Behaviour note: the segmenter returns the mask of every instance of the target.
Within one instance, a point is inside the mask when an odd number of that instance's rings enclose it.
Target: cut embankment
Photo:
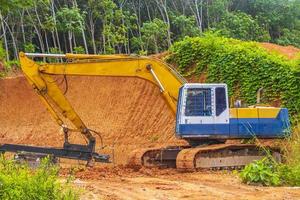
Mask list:
[[[130,151],[137,148],[178,143],[174,136],[175,117],[161,96],[158,88],[152,84],[142,79],[106,77],[80,77],[68,77],[69,87],[67,97],[75,109],[89,128],[99,131],[103,137],[104,145],[107,145],[103,152],[110,153],[114,147],[116,164],[122,164],[125,162]],[[23,76],[13,78],[9,78],[0,80],[0,143],[15,143],[33,145],[61,147],[63,143],[63,136],[58,125],[54,121]],[[72,142],[84,143],[84,138],[78,133],[71,133]],[[101,142],[98,138],[98,146]]]
[[[283,46],[271,43],[263,42],[259,45],[271,52],[274,52],[284,56],[288,58],[289,59],[294,59],[298,57],[300,52],[300,49],[296,47],[292,46]]]

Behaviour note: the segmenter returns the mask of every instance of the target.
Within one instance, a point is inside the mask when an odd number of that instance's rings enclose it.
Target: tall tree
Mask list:
[[[74,32],[75,33],[81,32],[83,27],[82,25],[84,22],[84,15],[80,13],[80,11],[78,8],[74,7],[70,8],[66,7],[62,7],[57,13],[58,27],[62,32],[67,32],[69,44],[69,49],[72,54],[73,52],[73,43],[72,39],[75,40],[74,36]]]

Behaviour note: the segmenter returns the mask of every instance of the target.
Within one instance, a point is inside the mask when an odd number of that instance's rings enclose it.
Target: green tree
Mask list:
[[[256,17],[259,23],[262,27],[266,27],[269,31],[271,37],[274,40],[280,37],[282,32],[282,29],[286,28],[291,29],[295,29],[295,24],[300,18],[300,1],[298,0],[256,0],[254,1],[249,1],[248,10],[249,14]]]
[[[282,34],[276,41],[277,43],[283,45],[292,45],[296,46],[300,48],[300,30],[294,30],[284,29],[282,30]]]
[[[103,53],[115,53],[116,48],[118,49],[120,54],[121,49],[120,49],[123,44],[127,42],[127,38],[125,34],[127,32],[127,28],[124,24],[122,20],[123,18],[124,20],[124,15],[123,13],[112,0],[105,0],[101,1],[100,11],[102,20],[102,35],[103,49]]]
[[[35,53],[35,49],[36,49],[35,45],[32,43],[26,43],[25,45],[24,43],[24,48],[25,52],[30,53]]]
[[[152,22],[147,22],[143,23],[143,25],[141,29],[142,37],[142,41],[145,45],[147,53],[153,53],[153,52],[157,53],[167,48],[168,45],[167,40],[167,36],[168,26],[166,23],[159,19],[155,18]]]
[[[245,40],[264,41],[269,41],[270,37],[267,31],[260,27],[257,21],[250,16],[245,13],[239,12],[235,12],[237,13],[228,13],[216,27],[220,31],[222,35],[229,37]]]
[[[182,15],[176,16],[172,16],[172,19],[174,27],[174,32],[176,35],[176,39],[178,40],[182,39],[187,36],[196,36],[200,34],[200,31],[196,26],[195,18],[188,16]]]
[[[221,21],[222,18],[228,13],[230,2],[230,0],[215,0],[211,1],[209,0],[205,0],[207,1],[202,1],[202,4],[204,4],[206,17],[206,25],[209,29],[210,28],[214,26]]]
[[[81,32],[82,28],[82,25],[84,22],[85,17],[83,13],[81,13],[79,9],[75,7],[70,8],[66,7],[62,7],[57,13],[57,25],[59,30],[63,32],[67,31],[68,35],[69,45],[69,49],[73,54],[73,47],[72,40],[74,37],[74,33],[78,33]]]

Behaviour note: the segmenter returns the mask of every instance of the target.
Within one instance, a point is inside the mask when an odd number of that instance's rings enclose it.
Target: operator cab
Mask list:
[[[177,136],[181,137],[190,138],[196,137],[211,138],[218,135],[223,137],[229,135],[229,108],[227,86],[226,84],[206,84],[188,83],[183,85],[180,89],[177,109],[177,113],[176,128]],[[228,126],[222,126],[226,124]]]
[[[177,107],[176,126],[176,136],[184,139],[191,143],[197,143],[205,141],[222,142],[227,139],[232,138],[253,138],[253,136],[260,138],[283,138],[290,134],[290,125],[288,111],[286,108],[280,108],[261,106],[254,106],[246,108],[229,108],[227,85],[225,84],[197,84],[189,83],[183,85],[180,89]]]

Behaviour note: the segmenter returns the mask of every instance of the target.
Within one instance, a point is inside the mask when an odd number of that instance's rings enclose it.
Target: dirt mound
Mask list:
[[[84,77],[68,77],[69,89],[66,96],[88,127],[101,132],[104,142],[107,146],[104,150],[105,153],[111,153],[114,149],[115,160],[117,164],[124,164],[130,151],[137,148],[154,146],[164,144],[171,144],[178,143],[174,136],[174,130],[175,120],[174,116],[161,96],[158,88],[145,80],[132,78],[96,77]],[[63,137],[58,126],[51,117],[37,96],[27,82],[24,77],[9,78],[0,80],[0,143],[19,143],[33,145],[50,146],[61,147],[63,142]],[[79,134],[73,132],[72,139],[73,142],[84,142],[83,137]]]
[[[276,44],[268,43],[260,43],[262,47],[263,47],[272,52],[275,52],[281,54],[286,57],[290,59],[292,59],[296,58],[299,53],[300,53],[300,49],[293,46],[281,46]]]

